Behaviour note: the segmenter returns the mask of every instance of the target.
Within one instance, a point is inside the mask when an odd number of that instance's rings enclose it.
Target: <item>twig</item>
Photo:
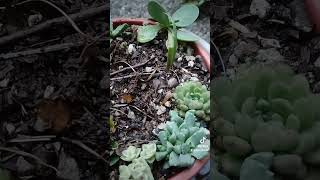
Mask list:
[[[67,18],[63,16],[64,17],[55,18],[29,28],[21,31],[16,32],[4,37],[0,38],[0,45],[3,45],[12,41],[19,40],[17,39],[23,38],[35,33],[46,29],[55,26],[59,25],[64,24],[68,22]],[[103,5],[98,7],[94,7],[81,12],[69,15],[69,16],[74,22],[90,18],[91,17],[97,15],[101,13],[106,13],[109,9],[108,4]]]
[[[224,63],[220,52],[218,48],[213,41],[212,39],[211,41],[210,41],[213,46],[215,49],[217,53],[222,66],[223,70],[226,76],[226,71]]]
[[[105,162],[106,164],[107,162],[107,160],[105,159],[99,154],[93,150],[89,147],[85,145],[85,144],[78,140],[75,140],[64,137],[62,137],[62,139],[63,141],[71,143],[76,145],[80,147],[85,150],[91,154],[95,156],[99,159]]]
[[[50,141],[55,138],[57,137],[53,135],[47,135],[45,136],[32,136],[20,138],[15,138],[8,141],[8,142],[12,143],[16,143],[31,142],[47,141]]]
[[[149,115],[143,111],[141,110],[137,107],[133,105],[129,105],[129,106],[134,108],[146,116],[153,120],[154,118]]]
[[[118,73],[125,71],[129,69],[131,69],[131,67],[127,67],[122,69],[121,69],[117,71],[110,73],[111,77],[112,76]],[[144,65],[150,61],[152,59],[150,59],[145,62],[132,66],[132,68],[136,68]]]
[[[153,74],[152,77],[158,76],[162,73],[154,73],[156,74],[150,73],[138,73],[140,74],[129,75],[118,77],[112,78],[110,79],[111,81],[120,80],[128,78],[134,77],[138,75],[149,75]]]
[[[83,45],[83,42],[78,42],[76,43],[67,43],[52,45],[50,46],[33,49],[19,52],[15,52],[4,54],[0,54],[0,60],[5,60],[19,57],[23,56],[27,56],[30,55],[46,53],[51,52],[58,51],[71,48],[73,47],[77,47]]]
[[[0,147],[0,151],[5,151],[10,152],[23,156],[31,158],[35,160],[40,164],[47,167],[52,169],[57,173],[59,172],[56,168],[46,163],[42,160],[36,156],[32,154],[22,151],[9,148],[5,147]]]
[[[60,8],[54,4],[46,0],[27,0],[25,1],[24,1],[20,3],[19,3],[15,5],[20,5],[31,2],[37,2],[37,1],[45,3],[51,6],[60,12],[69,22],[72,26],[78,33],[84,37],[86,37],[92,39],[93,39],[93,38],[89,36],[80,30],[80,29],[70,17]]]

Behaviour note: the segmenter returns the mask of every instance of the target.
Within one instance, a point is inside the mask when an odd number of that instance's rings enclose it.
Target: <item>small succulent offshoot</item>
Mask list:
[[[195,81],[188,81],[183,83],[176,87],[176,89],[174,93],[174,97],[177,103],[177,108],[180,116],[184,117],[185,113],[190,110],[194,110],[195,115],[200,119],[207,121],[211,120],[210,119],[210,92],[208,91],[206,86],[201,84],[201,82]]]
[[[119,179],[122,180],[153,180],[154,178],[150,169],[149,164],[153,163],[155,159],[156,148],[156,144],[154,143],[151,143],[147,144],[143,144],[141,149],[134,146],[130,146],[125,150],[122,152],[121,159],[128,162],[131,162],[128,166],[124,165],[119,166],[119,174],[120,172]]]
[[[186,27],[192,24],[197,18],[199,14],[199,10],[197,6],[193,4],[185,4],[180,8],[171,16],[158,2],[154,0],[150,0],[148,4],[148,11],[150,15],[153,19],[158,22],[154,25],[146,25],[138,27],[138,33],[137,38],[138,42],[142,43],[146,43],[153,40],[161,29],[165,29],[168,33],[168,38],[166,42],[166,46],[168,51],[167,54],[167,70],[172,66],[176,56],[176,52],[178,44],[178,40],[182,41],[186,41],[193,42],[198,40],[198,38],[192,34],[180,28]]]
[[[170,111],[170,121],[166,122],[166,127],[158,135],[161,144],[157,146],[157,151],[155,157],[157,161],[166,160],[163,167],[166,169],[170,167],[188,167],[194,164],[196,159],[202,159],[209,154],[210,141],[209,140],[209,130],[205,128],[200,126],[200,123],[196,121],[196,117],[191,110],[186,113],[184,119],[180,117],[176,111]]]
[[[222,77],[213,80],[212,83],[213,98],[216,105],[216,118],[213,122],[213,127],[216,136],[215,145],[218,167],[225,176],[232,177],[236,177],[241,180],[255,180],[259,179],[272,180],[277,179],[278,176],[285,177],[297,177],[300,179],[307,179],[313,172],[320,163],[320,96],[313,94],[310,90],[308,80],[302,75],[295,75],[293,71],[287,66],[283,65],[271,66],[259,66],[257,65],[239,73],[233,81],[227,79]],[[320,176],[316,176],[316,179],[320,179]],[[225,179],[224,175],[220,178]]]

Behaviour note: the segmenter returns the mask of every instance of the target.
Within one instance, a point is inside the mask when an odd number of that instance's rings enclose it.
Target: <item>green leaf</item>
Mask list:
[[[164,26],[167,27],[170,25],[169,17],[168,16],[165,9],[156,1],[154,0],[150,0],[148,4],[148,11],[151,17],[157,21]]]
[[[161,28],[162,27],[158,24],[154,25],[150,25],[140,26],[138,29],[137,34],[137,38],[138,42],[143,43],[144,43],[148,42],[152,40],[156,37],[158,33]]]
[[[125,161],[132,161],[137,158],[139,157],[141,150],[141,148],[137,148],[134,146],[130,146],[125,150],[123,151],[121,156],[120,158]]]
[[[179,157],[179,167],[188,167],[192,165],[194,163],[195,159],[189,154],[180,154]]]
[[[129,25],[125,23],[125,24],[120,25],[115,29],[112,31],[111,30],[112,34],[111,32],[111,37],[115,37],[119,35],[125,31],[126,29],[130,27]]]
[[[306,129],[312,127],[313,124],[315,120],[315,112],[312,106],[309,105],[311,104],[309,100],[306,98],[302,98],[298,100],[297,100],[294,105],[294,111],[299,119],[301,119],[301,127],[302,129]]]
[[[118,158],[120,157],[116,155],[112,155],[110,159],[110,166],[112,166],[118,162],[120,158]]]
[[[288,119],[287,118],[291,113],[293,110],[293,108],[291,104],[288,100],[284,99],[279,98],[271,100],[271,105],[273,112],[280,114],[284,119]]]
[[[187,4],[185,5],[184,5],[180,8],[173,14],[173,18],[175,22],[176,26],[181,27],[185,27],[190,25],[198,18],[199,14],[199,8],[196,6],[192,4]],[[176,22],[177,21],[179,22]]]
[[[155,157],[157,161],[160,161],[166,157],[168,153],[166,152],[156,152]]]
[[[238,137],[234,136],[224,136],[223,139],[223,145],[225,150],[229,153],[236,156],[244,156],[248,154],[251,150],[251,148],[250,144],[246,141]]]
[[[268,166],[257,160],[252,158],[252,156],[256,156],[263,153],[257,153],[247,158],[244,162],[241,167],[240,174],[240,180],[274,180],[274,175],[269,169],[270,165]],[[268,158],[264,157],[263,158],[270,162],[272,161],[273,155],[271,152],[272,156],[268,156]]]
[[[179,158],[177,154],[173,151],[172,151],[169,156],[169,165],[171,166],[175,166],[175,167],[179,166]]]
[[[181,29],[180,28],[177,32],[177,39],[181,41],[194,42],[199,40],[198,37],[195,36],[189,32]]]
[[[169,70],[171,68],[176,57],[177,41],[177,31],[175,27],[173,28],[168,30],[168,39],[166,44],[168,52],[167,55],[167,63],[166,70]]]
[[[235,121],[234,127],[234,131],[235,129],[237,135],[242,138],[248,141],[250,141],[252,133],[254,132],[258,124],[258,121],[245,114],[238,116]]]

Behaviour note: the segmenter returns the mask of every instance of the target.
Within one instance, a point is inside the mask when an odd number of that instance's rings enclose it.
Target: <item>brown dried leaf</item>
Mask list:
[[[125,94],[120,97],[125,101],[125,102],[129,104],[130,103],[133,101],[133,96],[129,94]]]
[[[55,99],[56,100],[45,99],[38,104],[37,109],[37,121],[42,121],[39,123],[45,124],[47,129],[52,129],[53,131],[57,133],[62,131],[69,125],[71,118],[71,113],[66,103],[63,99],[59,98]],[[46,129],[42,129],[45,130],[47,130]]]

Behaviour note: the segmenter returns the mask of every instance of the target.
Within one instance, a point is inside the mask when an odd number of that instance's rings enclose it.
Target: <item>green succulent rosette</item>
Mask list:
[[[203,86],[200,82],[196,81],[188,81],[183,83],[176,87],[176,89],[174,93],[174,97],[177,103],[177,108],[180,116],[184,117],[187,111],[192,110],[194,110],[194,114],[199,118],[203,120],[208,121],[210,120],[210,92],[204,84]]]

